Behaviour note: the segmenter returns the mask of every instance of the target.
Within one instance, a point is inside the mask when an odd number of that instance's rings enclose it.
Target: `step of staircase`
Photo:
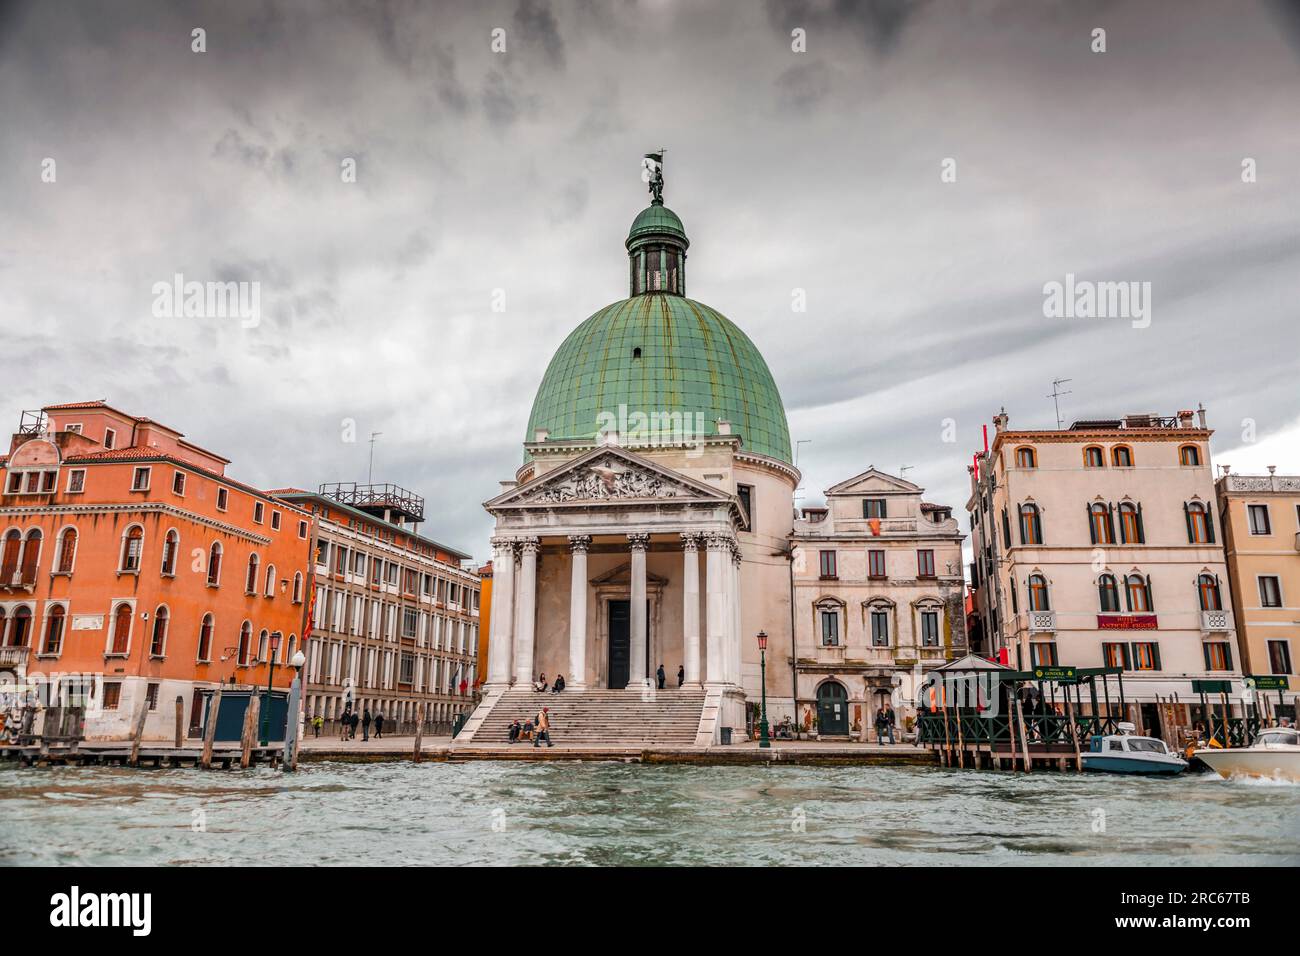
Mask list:
[[[543,706],[548,708],[553,737],[557,744],[581,745],[585,747],[692,746],[695,742],[705,698],[703,689],[666,689],[644,699],[641,691],[597,689],[585,690],[567,690],[559,694],[539,693],[526,687],[508,689],[491,704],[487,713],[476,713],[472,736],[458,744],[489,745],[507,742],[509,725],[515,720],[531,720]]]

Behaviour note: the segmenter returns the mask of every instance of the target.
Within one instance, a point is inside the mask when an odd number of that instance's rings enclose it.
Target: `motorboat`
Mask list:
[[[1182,773],[1189,763],[1169,749],[1162,739],[1134,735],[1135,725],[1122,721],[1117,726],[1118,733],[1092,736],[1089,750],[1081,755],[1084,771],[1126,774],[1151,774],[1166,775]]]
[[[1295,728],[1271,727],[1260,730],[1251,746],[1242,748],[1213,748],[1197,749],[1194,755],[1224,778],[1241,777],[1275,779],[1300,783],[1300,732]]]

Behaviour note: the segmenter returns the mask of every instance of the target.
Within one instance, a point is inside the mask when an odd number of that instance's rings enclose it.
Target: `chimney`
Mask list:
[[[1004,406],[993,419],[996,432],[1000,433],[1006,430],[1009,419]]]
[[[1202,403],[1198,403],[1197,413],[1199,422],[1199,427],[1203,429],[1208,427],[1207,423],[1206,410]]]
[[[720,435],[731,435],[731,421],[724,419],[719,419],[717,422],[717,433]]]

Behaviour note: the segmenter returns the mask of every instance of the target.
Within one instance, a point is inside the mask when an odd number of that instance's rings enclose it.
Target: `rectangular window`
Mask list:
[[[158,703],[160,683],[148,683],[146,693],[146,699],[149,711],[153,711],[157,709]]]
[[[400,658],[400,670],[399,683],[406,684],[412,684],[414,681],[415,665],[415,656],[409,653],[403,652]]]
[[[836,564],[836,552],[832,550],[830,551],[824,550],[820,552],[820,577],[824,579],[833,579],[837,577]]]
[[[265,508],[263,502],[258,501],[254,503],[253,519],[255,523],[262,524],[264,521]]]
[[[871,641],[873,647],[889,647],[889,640],[888,613],[885,609],[873,609],[871,613]]]
[[[104,439],[103,444],[106,449],[112,449],[115,447],[116,437],[116,433],[114,429],[106,428],[104,434]]]
[[[414,609],[406,608],[403,611],[402,636],[408,638],[415,638],[417,633],[418,612]]]
[[[1288,640],[1268,640],[1268,646],[1270,673],[1276,675],[1282,675],[1291,674],[1291,658]]]
[[[1151,642],[1134,642],[1132,646],[1132,662],[1134,670],[1160,670],[1160,658],[1158,644]]]
[[[1118,667],[1130,669],[1128,644],[1107,642],[1102,644],[1103,650],[1103,661],[1105,667]]]
[[[83,424],[81,423],[69,423],[63,427],[65,431],[77,434],[82,434]]]
[[[863,499],[863,518],[869,518],[882,519],[887,516],[887,508],[886,499]]]
[[[174,494],[183,496],[185,491],[185,484],[186,476],[184,472],[176,471],[173,476],[173,484],[172,488]]]
[[[272,511],[271,524],[272,529],[278,531],[281,525],[281,513],[277,511]]]
[[[1258,587],[1262,607],[1282,607],[1282,598],[1280,588],[1280,579],[1276,576],[1268,575],[1258,577]]]
[[[151,468],[147,467],[135,467],[133,474],[131,490],[136,491],[146,491],[149,489]]]
[[[216,504],[217,510],[225,512],[228,508],[228,489],[223,487],[217,490]]]
[[[932,578],[936,576],[935,571],[934,554],[933,550],[927,549],[917,550],[918,577],[925,578]]]
[[[1207,642],[1202,645],[1206,669],[1210,671],[1217,671],[1232,670],[1232,658],[1229,644],[1225,642]]]
[[[746,484],[737,484],[737,493],[743,510],[751,532],[755,530],[755,517],[752,510],[753,490],[753,486]]]
[[[822,610],[821,615],[822,645],[827,646],[838,646],[839,642],[838,621],[838,612],[833,610]]]
[[[317,539],[315,556],[316,564],[321,567],[328,568],[328,544],[326,541]]]
[[[1263,504],[1251,504],[1247,506],[1249,530],[1251,535],[1271,535],[1271,525],[1268,506]]]
[[[74,469],[69,472],[67,488],[68,493],[80,493],[84,492],[85,482],[85,469]]]
[[[103,709],[108,710],[115,710],[119,707],[122,685],[120,682],[105,682],[103,685]]]
[[[1030,643],[1031,655],[1032,666],[1058,666],[1056,643],[1052,642]]]
[[[869,577],[873,578],[882,579],[887,578],[885,550],[868,550],[869,568]]]
[[[298,537],[305,540],[308,536],[308,529],[309,531],[308,521],[304,520],[300,520],[298,523]]]
[[[55,491],[57,479],[57,471],[46,471],[41,474],[41,491],[47,493]]]
[[[939,613],[935,610],[926,610],[921,612],[922,646],[927,647],[940,647],[939,636]]]

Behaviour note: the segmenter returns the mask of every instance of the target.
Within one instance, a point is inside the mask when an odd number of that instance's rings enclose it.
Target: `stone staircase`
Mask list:
[[[695,745],[705,701],[704,689],[665,689],[643,699],[642,692],[630,689],[614,690],[603,689],[567,690],[559,694],[534,692],[529,687],[507,689],[494,700],[490,696],[478,710],[490,705],[486,713],[477,712],[454,742],[457,747],[507,745],[509,724],[517,718],[522,722],[532,718],[543,705],[549,708],[553,737],[557,748],[565,746],[597,748],[690,747]]]

